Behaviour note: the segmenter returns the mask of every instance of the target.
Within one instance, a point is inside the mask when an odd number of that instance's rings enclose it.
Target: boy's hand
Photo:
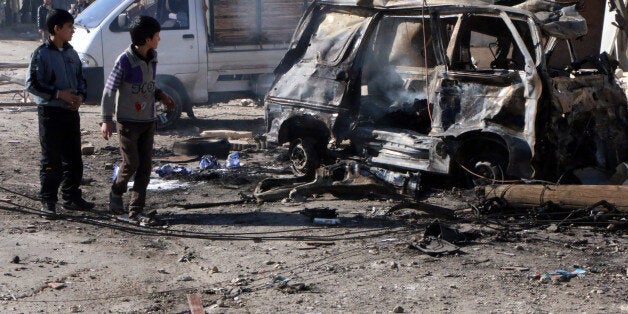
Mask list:
[[[101,133],[102,137],[107,141],[112,134],[114,129],[113,122],[103,122],[101,126]]]
[[[60,90],[58,93],[58,98],[68,103],[68,109],[76,111],[79,108],[83,101],[82,96],[73,94],[75,91],[71,89],[67,89],[65,90]]]
[[[171,96],[164,92],[162,92],[160,97],[160,101],[165,105],[167,110],[170,111],[174,110],[175,108],[175,104],[174,100]]]

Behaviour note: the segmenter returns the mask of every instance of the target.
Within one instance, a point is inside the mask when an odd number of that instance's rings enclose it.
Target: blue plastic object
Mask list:
[[[239,168],[240,166],[240,162],[239,153],[237,152],[233,152],[228,155],[227,160],[226,167],[229,168]]]
[[[214,156],[210,155],[206,155],[201,158],[201,159],[199,163],[199,168],[203,170],[206,169],[215,169],[220,168],[220,165],[218,161]]]

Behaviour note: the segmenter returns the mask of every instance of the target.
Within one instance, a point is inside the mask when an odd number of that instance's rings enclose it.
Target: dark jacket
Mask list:
[[[61,50],[56,47],[52,41],[48,40],[42,44],[33,52],[27,73],[25,86],[27,91],[34,95],[34,100],[36,104],[45,106],[66,107],[69,105],[61,99],[54,99],[58,90],[74,89],[78,95],[86,96],[86,82],[83,75],[81,62],[77,53],[69,43],[65,43]]]

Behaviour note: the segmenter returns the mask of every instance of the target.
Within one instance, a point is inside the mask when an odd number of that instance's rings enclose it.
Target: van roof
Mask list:
[[[318,3],[334,5],[362,7],[380,9],[420,9],[426,7],[438,7],[477,8],[490,9],[525,15],[532,16],[531,12],[508,6],[497,5],[493,5],[491,0],[408,0],[318,0]]]

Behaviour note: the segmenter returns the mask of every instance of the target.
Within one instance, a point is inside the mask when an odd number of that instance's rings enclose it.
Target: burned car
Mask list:
[[[403,185],[400,175],[408,179],[423,173],[432,173],[495,180],[530,178],[557,180],[574,169],[590,166],[610,170],[628,157],[626,98],[613,76],[613,61],[604,56],[583,60],[572,59],[572,67],[555,69],[549,66],[554,48],[561,45],[572,48],[575,39],[587,32],[586,23],[574,8],[545,1],[527,1],[514,6],[491,5],[480,1],[447,1],[373,0],[367,1],[327,0],[314,2],[303,17],[295,33],[289,50],[275,72],[277,78],[265,98],[267,128],[266,141],[279,144],[290,143],[291,166],[296,174],[310,174],[329,156],[360,160],[399,185]]]

